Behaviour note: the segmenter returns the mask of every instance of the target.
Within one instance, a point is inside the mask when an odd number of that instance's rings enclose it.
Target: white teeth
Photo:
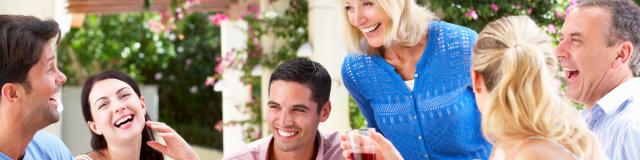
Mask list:
[[[381,23],[376,23],[378,24],[375,24],[366,28],[362,29],[363,31],[369,33],[367,32],[371,32],[377,28],[380,24]]]
[[[562,68],[563,71],[577,71],[577,69],[569,68]]]
[[[280,136],[285,137],[289,137],[294,135],[298,132],[291,132],[283,131],[278,129],[277,131]]]
[[[122,124],[124,122],[132,118],[132,115],[130,115],[125,117],[124,117],[117,121],[115,124],[116,125]]]

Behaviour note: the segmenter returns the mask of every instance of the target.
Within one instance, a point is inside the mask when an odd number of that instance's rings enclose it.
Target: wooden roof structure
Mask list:
[[[139,12],[144,10],[144,5],[146,0],[68,0],[68,11],[72,14],[97,13],[98,14],[114,14],[132,12]],[[233,18],[237,18],[237,15],[246,10],[249,5],[258,5],[259,0],[191,0],[192,5],[189,9],[190,11],[201,12],[221,12],[226,14]],[[169,10],[174,0],[151,0],[150,10],[155,11]],[[178,1],[182,0],[175,0]]]

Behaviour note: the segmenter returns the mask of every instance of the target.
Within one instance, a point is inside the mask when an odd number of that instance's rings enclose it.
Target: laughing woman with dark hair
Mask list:
[[[82,90],[81,99],[83,114],[92,135],[91,144],[93,151],[86,154],[76,157],[76,159],[84,160],[101,159],[135,159],[152,160],[163,159],[163,154],[175,159],[198,159],[198,157],[186,141],[171,128],[164,123],[156,122],[152,122],[146,112],[145,98],[141,96],[139,87],[133,79],[124,73],[113,71],[106,71],[90,77],[86,81]],[[160,132],[157,134],[164,139],[166,145],[160,144],[154,140],[154,131]]]

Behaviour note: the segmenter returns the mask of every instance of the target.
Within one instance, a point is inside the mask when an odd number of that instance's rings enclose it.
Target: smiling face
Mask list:
[[[107,79],[96,82],[93,86],[88,98],[90,105],[91,114],[93,118],[93,122],[88,122],[90,129],[95,133],[99,135],[103,135],[107,141],[129,142],[140,137],[145,124],[145,117],[146,111],[143,97],[139,97],[131,87],[126,83],[120,80],[114,79]]]
[[[45,44],[39,60],[29,71],[27,77],[27,81],[23,90],[26,94],[24,102],[26,103],[25,107],[29,109],[27,117],[30,117],[31,121],[40,123],[44,126],[57,122],[60,116],[57,108],[59,101],[55,96],[60,93],[61,86],[66,82],[66,77],[57,67],[56,53],[53,48],[50,42]]]
[[[617,77],[615,71],[611,69],[612,63],[616,57],[616,53],[620,45],[607,46],[607,36],[605,28],[611,26],[610,13],[603,9],[598,7],[578,7],[569,13],[561,30],[561,39],[556,49],[556,55],[561,63],[567,79],[567,95],[570,99],[583,104],[592,105],[612,89],[613,77]]]
[[[392,22],[390,16],[388,16],[380,5],[374,0],[344,0],[344,6],[350,23],[355,30],[360,30],[370,46],[376,48],[380,47],[384,44],[387,32],[391,26]]]
[[[324,122],[328,117],[330,110],[329,102],[325,103],[319,114],[317,108],[321,106],[312,100],[312,93],[308,86],[296,82],[280,80],[276,80],[271,83],[269,97],[268,108],[269,106],[268,120],[274,136],[274,144],[275,148],[282,152],[287,152],[298,151],[305,148],[312,147],[316,138],[317,128],[320,122]]]

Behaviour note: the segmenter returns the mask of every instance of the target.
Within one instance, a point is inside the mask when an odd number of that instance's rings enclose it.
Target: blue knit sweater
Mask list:
[[[471,86],[470,73],[470,62],[473,44],[477,36],[474,31],[464,27],[440,21],[433,21],[429,27],[429,36],[426,49],[418,63],[414,77],[414,92],[410,91],[394,68],[379,55],[349,54],[344,60],[342,68],[342,77],[345,85],[356,102],[371,128],[375,128],[393,143],[405,159],[487,159],[492,147],[482,136],[480,125],[480,114],[477,108]]]

